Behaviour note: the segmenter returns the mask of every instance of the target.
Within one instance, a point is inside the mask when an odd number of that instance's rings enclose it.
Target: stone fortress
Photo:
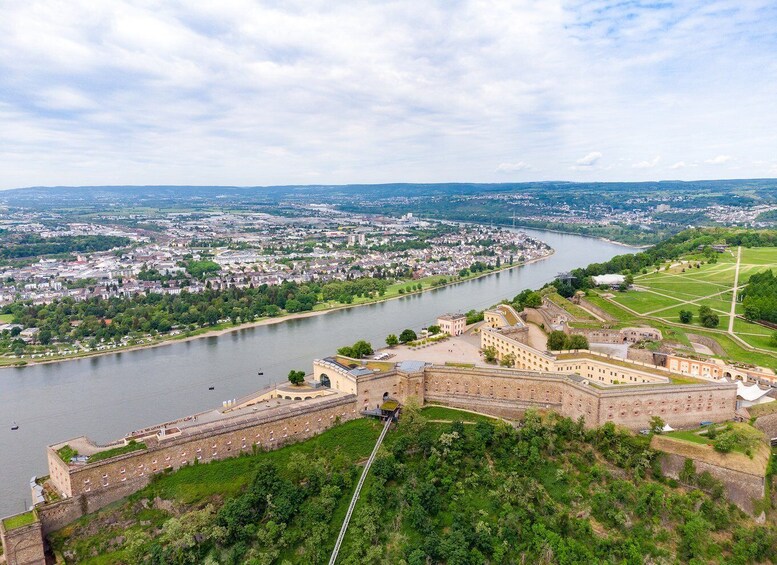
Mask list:
[[[509,353],[516,360],[512,369],[484,365],[451,366],[420,361],[363,361],[336,356],[315,360],[306,385],[267,389],[209,411],[138,430],[109,445],[101,446],[82,436],[47,447],[49,477],[37,481],[32,525],[8,530],[0,523],[0,534],[7,564],[40,563],[45,536],[82,516],[144,488],[156,474],[188,465],[268,450],[313,436],[335,425],[377,410],[389,398],[403,403],[414,397],[421,404],[432,403],[464,408],[511,419],[531,408],[551,410],[574,419],[582,418],[589,428],[610,422],[636,430],[646,428],[652,416],[659,416],[674,428],[696,427],[703,421],[720,422],[734,418],[737,401],[737,384],[723,381],[695,381],[689,384],[675,384],[671,378],[681,372],[633,361],[615,359],[589,351],[543,352],[528,345],[528,327],[512,307],[502,305],[485,313],[480,332],[480,347],[494,347],[501,358]]]

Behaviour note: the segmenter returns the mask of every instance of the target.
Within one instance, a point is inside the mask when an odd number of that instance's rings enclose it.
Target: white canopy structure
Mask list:
[[[621,284],[625,282],[625,276],[618,274],[606,274],[604,275],[594,276],[592,277],[594,284],[598,286],[601,285],[616,286]]]
[[[745,407],[774,401],[774,398],[767,396],[771,389],[762,389],[756,384],[749,386],[745,385],[742,381],[737,381],[737,396],[741,401],[741,405]]]

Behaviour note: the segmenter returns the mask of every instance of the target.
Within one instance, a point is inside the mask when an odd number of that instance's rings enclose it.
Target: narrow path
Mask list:
[[[738,281],[740,272],[741,256],[741,246],[738,246],[737,259],[735,270],[735,275],[729,321],[728,333],[734,337],[734,325],[737,293],[738,289]]]
[[[339,551],[345,535],[354,509],[358,501],[359,495],[367,475],[385,436],[392,422],[392,418],[388,418],[382,431],[364,468],[355,490],[341,528],[333,551],[329,561],[329,565],[334,565],[337,559]]]
[[[686,331],[694,328],[691,326],[650,315],[642,314],[618,302],[603,296],[599,296],[604,300],[615,306],[632,314],[637,318],[641,318],[655,321],[664,324],[682,329]],[[750,344],[745,341],[735,333],[730,334],[725,330],[717,328],[696,328],[699,330],[710,333],[716,333],[728,336],[737,342],[743,348],[749,351],[753,351],[766,354],[776,358],[777,356],[774,351],[761,348]]]

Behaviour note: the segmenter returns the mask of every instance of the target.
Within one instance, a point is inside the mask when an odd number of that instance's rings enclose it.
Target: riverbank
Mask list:
[[[83,352],[75,355],[57,356],[41,359],[16,359],[0,358],[0,368],[21,368],[49,364],[148,349],[211,337],[216,337],[247,329],[275,324],[322,315],[334,312],[388,301],[461,284],[548,259],[555,254],[555,249],[551,249],[547,255],[526,261],[451,281],[441,285],[428,287],[390,296],[363,299],[359,303],[328,305],[316,310],[289,314],[233,325],[222,325],[212,328],[201,328],[193,332],[165,337],[153,342],[113,348],[109,350]],[[421,279],[396,283],[400,286],[417,284],[432,280],[439,280],[443,276],[435,275]]]
[[[654,244],[639,245],[631,244],[610,239],[605,237],[555,229],[516,225],[514,229],[528,229],[546,231],[566,235],[570,235],[599,240],[615,245],[633,249],[646,249],[652,247]]]

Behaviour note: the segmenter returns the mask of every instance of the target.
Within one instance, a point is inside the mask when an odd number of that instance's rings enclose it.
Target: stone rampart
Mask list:
[[[271,450],[286,444],[309,438],[331,427],[335,422],[346,421],[359,416],[354,395],[348,395],[335,399],[297,407],[281,412],[252,419],[206,427],[191,434],[160,441],[148,450],[136,451],[102,461],[79,466],[71,465],[68,470],[72,496],[59,502],[38,506],[44,533],[54,531],[87,513],[93,512],[146,486],[154,474],[170,469],[176,469],[195,462],[205,462],[232,457],[258,449]],[[49,454],[59,459],[53,449],[49,447]]]
[[[645,364],[652,365],[656,365],[653,351],[646,349],[637,349],[630,347],[627,351],[627,359],[633,361]]]
[[[110,504],[128,496],[140,490],[149,484],[154,475],[148,475],[141,478],[125,482],[112,488],[81,494],[75,497],[65,499],[52,503],[38,506],[37,510],[40,517],[43,533],[45,535],[58,530],[85,515],[96,511]]]
[[[745,512],[753,514],[755,510],[755,503],[764,498],[766,491],[765,471],[769,456],[769,449],[764,445],[756,453],[753,460],[741,453],[719,454],[706,446],[655,435],[650,447],[661,451],[661,467],[663,475],[680,480],[687,458],[693,461],[696,475],[707,472],[715,479],[722,482],[727,498]]]
[[[40,521],[36,520],[30,524],[6,531],[5,525],[0,522],[0,541],[3,545],[4,553],[0,558],[4,557],[6,565],[45,565],[45,559],[43,533]]]
[[[581,296],[580,301],[580,306],[606,321],[616,321],[616,318],[598,306],[589,301]]]

